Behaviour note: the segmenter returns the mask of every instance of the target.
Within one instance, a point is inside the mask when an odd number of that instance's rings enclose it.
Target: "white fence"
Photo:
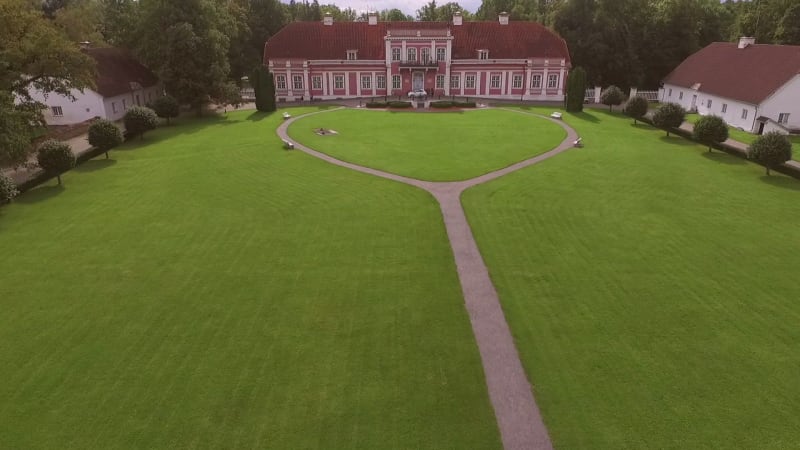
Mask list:
[[[254,101],[255,99],[254,89],[252,88],[243,88],[239,91],[243,101],[247,102],[248,101]]]
[[[658,102],[660,98],[660,90],[640,90],[631,87],[629,97],[638,96],[642,97],[651,102]],[[600,103],[600,96],[603,88],[599,87],[590,88],[585,91],[584,103]]]

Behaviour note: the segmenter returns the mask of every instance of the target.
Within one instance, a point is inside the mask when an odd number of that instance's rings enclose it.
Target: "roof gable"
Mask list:
[[[84,51],[96,61],[96,74],[95,83],[97,92],[104,97],[111,97],[131,92],[137,84],[143,88],[151,87],[158,83],[158,79],[155,74],[140,63],[127,52],[117,48],[92,48]]]

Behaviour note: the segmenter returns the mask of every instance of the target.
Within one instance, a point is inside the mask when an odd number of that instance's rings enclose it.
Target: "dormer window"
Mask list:
[[[478,59],[481,60],[488,60],[488,56],[489,52],[488,50],[478,50]]]
[[[357,50],[347,50],[347,60],[357,60]]]

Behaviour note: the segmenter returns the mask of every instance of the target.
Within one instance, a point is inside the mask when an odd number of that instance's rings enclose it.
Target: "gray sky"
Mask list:
[[[331,0],[318,0],[320,4],[325,4],[332,3],[343,9],[349,7],[354,9],[358,12],[372,10],[378,10],[398,8],[406,14],[415,15],[417,9],[421,8],[425,4],[429,2],[425,0]],[[458,2],[462,7],[473,13],[474,13],[481,4],[481,0],[467,0]],[[441,0],[436,3],[441,4],[447,3],[447,1]],[[288,3],[288,0],[282,0],[284,1]]]

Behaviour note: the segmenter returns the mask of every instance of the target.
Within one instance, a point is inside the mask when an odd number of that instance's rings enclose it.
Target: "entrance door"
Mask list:
[[[693,96],[690,110],[695,112],[696,108],[697,95],[693,95]]]
[[[415,90],[420,90],[424,88],[424,73],[422,72],[415,72],[413,73],[412,84],[412,89]]]
[[[758,135],[762,135],[764,131],[765,123],[766,122],[760,122],[759,124]]]

